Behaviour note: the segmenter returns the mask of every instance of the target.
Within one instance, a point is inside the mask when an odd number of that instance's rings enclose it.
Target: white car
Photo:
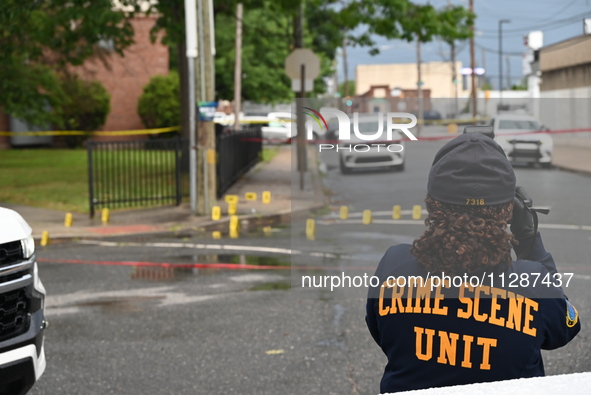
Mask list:
[[[290,140],[294,135],[295,129],[295,123],[293,123],[289,120],[277,119],[268,119],[267,123],[262,128],[262,136],[266,143],[285,143],[290,142]]]
[[[375,140],[370,141],[361,139],[355,134],[353,121],[351,121],[350,140],[341,140],[342,136],[338,136],[340,140],[338,145],[339,165],[341,173],[347,174],[356,169],[365,169],[388,168],[401,171],[404,170],[405,159],[404,144],[401,134],[397,131],[392,131],[392,141],[386,141],[386,122],[384,121],[381,137]],[[359,117],[358,128],[359,133],[365,136],[371,136],[376,134],[378,130],[378,119],[374,116],[370,117]]]
[[[511,163],[519,163],[532,164],[539,163],[542,167],[549,168],[552,166],[553,141],[549,133],[531,133],[538,131],[547,130],[537,118],[528,115],[512,114],[500,114],[491,120],[495,135],[495,141],[501,146]]]
[[[0,393],[23,394],[28,391],[44,372],[46,365],[44,349],[44,331],[47,326],[44,314],[45,289],[39,278],[35,252],[35,247],[31,228],[19,214],[10,209],[0,208]]]

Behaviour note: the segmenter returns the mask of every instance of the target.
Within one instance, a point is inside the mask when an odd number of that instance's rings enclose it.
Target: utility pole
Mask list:
[[[472,110],[472,114],[473,118],[477,118],[477,102],[475,70],[476,67],[475,62],[475,53],[474,30],[474,25],[471,26],[470,51],[470,56],[471,78],[471,90]],[[472,14],[474,11],[474,0],[469,0],[469,10]]]
[[[304,181],[305,173],[307,170],[307,146],[305,126],[305,117],[303,109],[303,102],[305,98],[305,80],[306,72],[305,67],[302,63],[300,73],[300,89],[296,96],[297,133],[296,142],[297,140],[297,168],[299,172],[300,180],[300,190],[304,190]],[[294,48],[304,48],[303,31],[303,0],[298,7],[298,14],[294,21]]]
[[[509,56],[505,56],[506,63],[507,67],[507,89],[510,90],[512,89],[511,78],[511,74],[510,61]]]
[[[236,27],[235,50],[235,62],[234,85],[234,112],[235,116],[234,121],[234,128],[238,129],[240,124],[239,116],[241,109],[241,86],[242,68],[241,64],[242,52],[242,32],[243,10],[243,4],[238,2],[236,13]]]
[[[343,39],[342,48],[343,60],[344,82],[344,89],[345,97],[349,96],[350,93],[349,88],[348,66],[346,47],[347,47],[347,40],[345,36]]]
[[[455,40],[450,41],[451,53],[451,62],[452,80],[454,92],[454,118],[457,117],[459,109],[458,98],[458,82],[457,78],[456,57],[456,51]]]
[[[418,110],[418,126],[417,124],[418,129],[417,131],[419,136],[421,135],[423,123],[424,113],[423,97],[422,86],[422,80],[421,66],[422,62],[421,51],[421,44],[420,37],[417,36],[417,88]]]
[[[503,107],[502,106],[503,79],[503,71],[502,58],[503,54],[502,41],[502,24],[504,23],[508,23],[511,21],[507,19],[501,19],[498,24],[499,38],[499,108]]]
[[[217,195],[215,137],[214,122],[200,120],[198,124],[197,153],[198,178],[197,183],[197,194],[199,198],[197,210],[200,215],[208,215],[216,201]],[[212,17],[213,9],[211,0],[197,0],[197,18],[199,45],[199,73],[197,95],[199,102],[210,102],[214,100],[215,76],[213,58],[215,52]]]
[[[203,8],[204,46],[204,59],[205,67],[204,71],[205,77],[205,102],[215,102],[215,67],[214,63],[215,49],[215,40],[213,11],[213,0],[203,0]],[[215,126],[212,119],[204,122],[204,130],[206,134],[205,143],[204,141],[206,157],[204,161],[205,169],[205,181],[207,185],[205,190],[206,198],[206,214],[210,214],[212,209],[216,204],[217,198],[217,179],[216,175],[217,165],[216,143]]]

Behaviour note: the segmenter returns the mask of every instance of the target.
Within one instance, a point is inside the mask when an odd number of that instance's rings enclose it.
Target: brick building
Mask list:
[[[111,94],[111,110],[102,130],[107,131],[144,129],[144,127],[137,112],[137,103],[144,87],[149,81],[152,76],[160,74],[169,74],[169,56],[168,47],[158,42],[152,43],[150,39],[150,31],[156,20],[157,16],[144,16],[135,18],[131,21],[135,34],[134,39],[135,43],[126,49],[123,58],[113,51],[110,55],[109,42],[102,43],[101,47],[106,52],[105,61],[95,58],[90,59],[80,66],[73,69],[82,79],[100,81]],[[9,116],[0,112],[0,130],[10,130]],[[0,135],[0,148],[7,148],[10,144],[10,137]],[[54,143],[60,139],[54,139]]]
[[[541,72],[540,97],[540,115],[544,124],[553,129],[566,129],[587,128],[591,126],[591,35],[582,35],[555,44],[542,47],[539,53],[539,68]]]
[[[168,47],[158,42],[154,43],[150,42],[150,30],[153,26],[157,17],[153,16],[135,17],[131,22],[135,31],[134,43],[124,51],[124,58],[113,52],[107,59],[108,67],[100,59],[90,59],[82,66],[77,69],[78,75],[83,79],[100,81],[111,94],[111,111],[103,128],[106,131],[143,129],[144,127],[137,112],[137,102],[142,93],[143,88],[149,81],[152,76],[169,74],[169,56]],[[108,42],[105,47],[108,51]]]
[[[417,89],[400,89],[396,96],[392,96],[392,89],[387,85],[373,85],[364,93],[356,96],[356,98],[365,99],[356,101],[354,105],[353,111],[365,113],[378,112],[395,112],[400,111],[407,112],[418,113],[419,109],[418,100],[418,93]],[[423,89],[422,94],[425,111],[431,110],[431,93],[430,89]]]

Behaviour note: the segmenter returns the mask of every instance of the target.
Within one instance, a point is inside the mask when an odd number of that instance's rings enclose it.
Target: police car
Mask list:
[[[0,394],[25,394],[44,372],[46,365],[44,350],[44,331],[47,326],[44,314],[45,289],[39,278],[35,252],[35,245],[32,235],[32,229],[16,211],[0,207]]]
[[[364,170],[384,168],[396,171],[400,171],[404,170],[405,160],[404,143],[401,133],[396,130],[392,131],[392,139],[386,142],[386,136],[387,124],[382,118],[382,133],[380,137],[369,140],[372,136],[376,136],[379,126],[379,120],[375,115],[371,115],[359,116],[357,123],[351,121],[350,140],[343,140],[339,137],[339,144],[337,149],[339,156],[339,167],[342,174],[348,174],[355,170]],[[358,134],[362,135],[363,139],[358,136]]]
[[[550,134],[544,133],[531,133],[544,130],[546,129],[539,120],[533,116],[517,114],[501,114],[492,119],[490,125],[494,127],[495,140],[503,149],[511,163],[535,164],[538,163],[545,168],[550,168],[552,165],[553,142]]]

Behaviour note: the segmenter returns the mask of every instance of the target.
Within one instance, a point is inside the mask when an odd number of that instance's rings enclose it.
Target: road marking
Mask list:
[[[157,262],[135,261],[105,261],[91,260],[69,259],[58,259],[38,258],[37,261],[41,263],[60,263],[71,264],[109,266],[127,266],[140,267],[173,268],[198,269],[213,268],[222,269],[245,270],[281,270],[292,269],[289,265],[284,266],[276,265],[255,265],[247,264],[225,263],[190,263],[186,264],[178,263]]]
[[[387,220],[375,219],[371,222],[374,224],[392,224],[415,225],[420,225],[424,226],[424,221],[416,220]],[[333,219],[335,220],[325,220],[317,222],[320,225],[325,225],[346,224],[363,224],[363,220],[339,220]]]
[[[86,309],[94,303],[117,302],[125,303],[128,300],[134,301],[139,300],[143,300],[150,301],[146,305],[150,306],[155,304],[160,307],[179,305],[204,301],[225,296],[231,294],[205,295],[190,295],[177,291],[172,287],[167,286],[165,287],[155,287],[130,290],[104,291],[95,292],[79,291],[67,294],[47,296],[45,304],[46,312],[47,317],[54,317],[60,315],[77,314]],[[262,281],[259,278],[252,281]]]
[[[591,226],[564,224],[539,224],[537,228],[542,229],[574,230],[591,231]],[[418,225],[425,226],[424,220],[407,220],[379,219],[375,219],[371,222],[374,224],[383,224],[390,225],[388,224],[407,225]],[[350,224],[363,224],[362,220],[341,220],[334,218],[336,219],[327,219],[317,222],[318,225],[327,225]],[[354,214],[349,215],[354,217]],[[389,211],[388,214],[392,215]]]
[[[376,216],[386,216],[391,217],[392,215],[392,211],[372,211],[372,215],[375,217]],[[347,215],[351,218],[362,218],[363,216],[363,212],[353,212],[355,213],[350,213]],[[414,210],[400,210],[400,214],[403,215],[412,215],[413,211]],[[328,219],[332,218],[335,214],[335,213],[329,215],[324,217],[324,218]],[[423,215],[427,215],[429,213],[424,209],[423,208],[422,213]]]
[[[314,257],[329,258],[345,258],[344,256],[332,253],[326,252],[303,251],[283,248],[256,246],[217,244],[183,243],[163,242],[149,243],[123,242],[114,242],[95,240],[83,240],[78,241],[79,244],[95,245],[105,247],[142,247],[165,248],[184,248],[210,250],[233,251],[243,251],[267,253],[272,253],[284,255],[305,255]]]

